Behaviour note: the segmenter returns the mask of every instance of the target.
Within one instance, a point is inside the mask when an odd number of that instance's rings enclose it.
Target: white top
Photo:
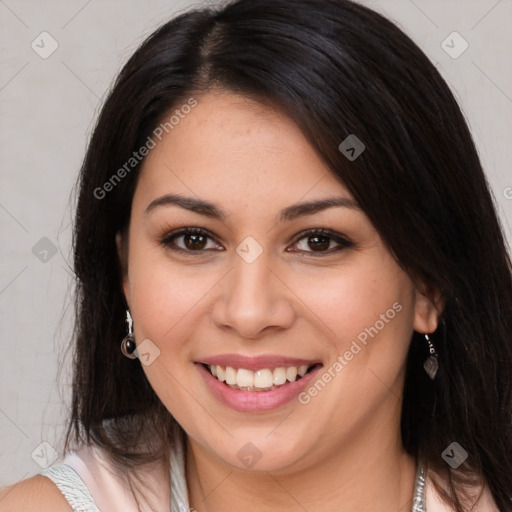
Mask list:
[[[40,473],[53,481],[75,512],[139,512],[139,508],[125,480],[104,455],[102,450],[97,447],[83,445],[77,450],[73,451],[66,455],[62,463],[53,465]],[[171,483],[170,487],[166,476],[157,472],[150,476],[154,482],[155,494],[150,494],[158,508],[152,508],[152,512],[188,512],[195,509],[190,509],[188,499],[188,492],[185,474],[185,466],[184,443],[181,439],[171,453],[170,467]]]
[[[84,445],[78,449],[66,455],[62,463],[52,466],[40,473],[52,480],[62,493],[74,511],[83,512],[140,512],[135,499],[125,480],[97,447]],[[156,505],[152,512],[189,512],[195,510],[190,508],[185,474],[185,455],[184,442],[182,438],[171,452],[170,468],[171,486],[164,474],[156,472],[151,475],[155,492],[152,496]],[[425,503],[427,512],[450,512],[448,508],[437,494],[430,480],[421,475],[425,489]],[[499,512],[489,491],[487,487],[473,512]],[[425,510],[416,508],[412,510]]]

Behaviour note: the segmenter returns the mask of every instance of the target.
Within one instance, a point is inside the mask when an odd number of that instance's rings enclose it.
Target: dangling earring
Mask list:
[[[135,359],[137,357],[134,353],[136,348],[135,340],[133,332],[133,322],[132,318],[128,309],[126,311],[126,321],[128,334],[124,337],[121,343],[121,350],[123,354],[127,357],[131,359]]]
[[[426,340],[428,344],[429,348],[430,355],[424,362],[424,368],[430,379],[434,380],[437,373],[439,367],[438,356],[435,349],[433,344],[428,335],[429,334],[424,334]]]

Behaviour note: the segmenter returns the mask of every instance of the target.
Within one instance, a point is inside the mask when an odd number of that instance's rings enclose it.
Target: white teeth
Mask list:
[[[298,372],[297,367],[288,367],[286,371],[287,380],[291,382],[293,382],[296,380],[297,374]]]
[[[287,381],[293,382],[302,377],[306,374],[309,367],[308,365],[302,365],[298,367],[278,367],[274,369],[262,369],[255,371],[242,368],[237,369],[229,366],[209,365],[210,373],[219,380],[236,389],[241,389],[249,391],[260,391],[274,389],[278,386],[284,385]]]
[[[259,388],[267,388],[272,387],[273,383],[273,376],[272,372],[268,369],[262,369],[264,370],[259,370],[254,373],[254,387]]]
[[[281,385],[285,383],[286,381],[286,368],[282,367],[279,367],[274,370],[273,375],[273,384],[276,385]]]
[[[226,367],[225,374],[225,382],[229,385],[233,385],[237,384],[237,370],[231,367]]]
[[[238,368],[236,383],[240,388],[245,387],[254,387],[254,372],[251,372],[253,371],[241,368],[239,370]]]

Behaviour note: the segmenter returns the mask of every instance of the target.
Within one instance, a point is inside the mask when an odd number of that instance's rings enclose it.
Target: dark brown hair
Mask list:
[[[486,480],[501,511],[512,511],[512,275],[510,261],[491,195],[464,117],[445,81],[420,49],[392,23],[371,10],[348,0],[237,0],[216,9],[209,7],[184,13],[160,27],[140,47],[122,69],[102,109],[81,170],[74,236],[74,269],[77,277],[76,328],[72,411],[65,444],[91,442],[106,449],[114,462],[130,474],[142,464],[169,457],[169,447],[180,429],[149,384],[138,360],[130,361],[119,352],[120,341],[125,334],[123,297],[115,236],[127,226],[140,163],[100,199],[97,192],[149,137],[164,115],[191,96],[204,93],[216,86],[274,105],[295,121],[335,175],[356,199],[404,270],[417,282],[439,292],[445,303],[440,327],[432,337],[440,357],[440,369],[435,381],[430,381],[421,367],[428,351],[418,332],[413,335],[407,361],[401,428],[404,447],[412,455],[424,454],[430,467],[446,477],[449,485],[444,498],[459,512],[466,510],[462,482],[477,477]],[[441,459],[441,453],[455,440],[470,454],[467,462],[454,471]],[[337,147],[350,134],[355,134],[367,147],[356,160],[349,162]]]

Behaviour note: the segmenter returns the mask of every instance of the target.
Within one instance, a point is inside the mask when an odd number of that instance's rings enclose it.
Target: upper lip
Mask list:
[[[273,369],[279,367],[304,366],[302,365],[312,366],[321,362],[318,360],[305,359],[274,355],[246,356],[238,354],[223,354],[204,358],[197,362],[208,365],[229,366],[235,368],[242,368],[255,371],[262,369]]]

